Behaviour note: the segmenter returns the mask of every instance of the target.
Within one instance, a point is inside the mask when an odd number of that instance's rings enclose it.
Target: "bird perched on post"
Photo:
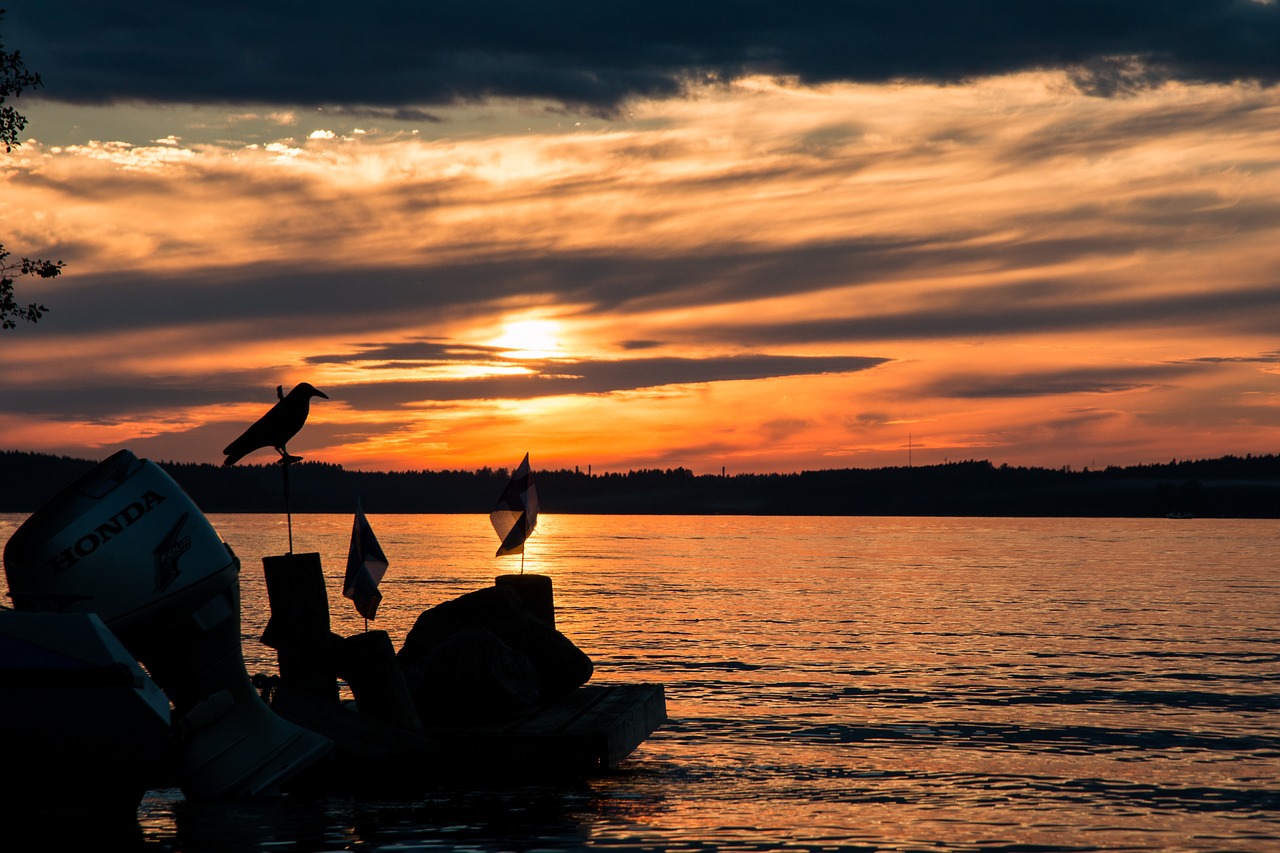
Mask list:
[[[223,466],[231,466],[248,454],[260,448],[269,447],[276,449],[284,460],[291,460],[285,445],[302,428],[309,414],[310,398],[316,396],[328,399],[327,395],[307,382],[297,384],[287,395],[281,396],[282,388],[277,388],[279,400],[272,408],[224,449],[225,458]]]

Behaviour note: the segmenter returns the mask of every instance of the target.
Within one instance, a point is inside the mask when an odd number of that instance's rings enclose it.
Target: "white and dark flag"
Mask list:
[[[536,527],[538,510],[537,497],[527,452],[515,471],[490,515],[491,522],[502,542],[495,556],[503,556],[523,552],[525,541]]]
[[[367,619],[373,619],[382,597],[378,586],[387,569],[389,564],[373,531],[362,509],[358,504],[352,531],[343,595],[353,601],[359,613]]]

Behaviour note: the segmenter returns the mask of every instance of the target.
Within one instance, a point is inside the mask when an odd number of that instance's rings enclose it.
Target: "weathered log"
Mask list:
[[[347,682],[360,713],[412,732],[421,732],[422,725],[387,631],[373,630],[341,639],[334,645],[337,652],[337,674]]]

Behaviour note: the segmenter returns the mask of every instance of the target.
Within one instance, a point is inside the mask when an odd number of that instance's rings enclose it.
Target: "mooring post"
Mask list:
[[[551,626],[555,627],[555,612],[554,597],[551,578],[547,575],[529,574],[506,574],[495,577],[495,585],[509,588],[516,592],[528,610]]]
[[[311,552],[262,557],[271,615],[260,641],[276,650],[282,685],[322,698],[338,701],[339,693],[333,659],[329,612],[320,555]]]

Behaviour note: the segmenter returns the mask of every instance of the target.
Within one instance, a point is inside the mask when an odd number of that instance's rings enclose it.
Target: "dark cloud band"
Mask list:
[[[1218,81],[1245,79],[1274,83],[1280,75],[1280,5],[1249,0],[978,0],[870,0],[856,3],[712,0],[696,3],[662,0],[523,2],[473,0],[415,4],[378,0],[355,5],[337,2],[180,4],[139,0],[125,5],[82,0],[47,0],[10,12],[3,24],[8,46],[20,48],[30,66],[45,76],[48,97],[74,102],[146,101],[377,105],[445,104],[494,96],[529,97],[612,111],[630,96],[675,94],[690,79],[728,79],[750,73],[786,74],[808,82],[909,78],[949,82],[987,75],[1049,67],[1070,68],[1084,89],[1100,95],[1116,94],[1166,78]]]
[[[529,363],[530,373],[519,376],[483,376],[471,379],[379,381],[327,388],[332,398],[364,411],[492,399],[523,399],[572,394],[602,394],[666,386],[856,372],[882,365],[888,359],[856,356],[800,356],[752,354],[699,359],[665,357],[615,360],[549,361]],[[209,376],[198,385],[180,377],[155,377],[146,385],[100,377],[89,387],[79,377],[72,384],[13,385],[0,381],[8,411],[58,419],[80,419],[109,422],[146,408],[168,408],[176,410],[244,401],[248,389],[257,389],[259,397],[270,402],[271,374],[266,370],[255,373],[233,372]],[[377,359],[415,347],[426,360],[420,366],[474,363],[474,352],[424,342],[418,345],[374,346],[352,358]],[[318,356],[310,363],[327,363],[331,357]],[[401,362],[397,367],[413,367],[413,363]]]

